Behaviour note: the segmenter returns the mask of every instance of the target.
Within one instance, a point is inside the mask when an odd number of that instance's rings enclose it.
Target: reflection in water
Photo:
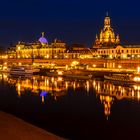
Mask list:
[[[45,97],[46,96],[48,92],[44,91],[43,90],[40,94],[40,95],[42,99],[42,103],[44,103]]]
[[[104,115],[105,113],[107,120],[108,118],[108,117],[110,114],[111,106],[113,103],[114,98],[110,96],[108,96],[100,95],[100,98],[101,102],[104,106]]]
[[[104,107],[104,113],[107,119],[108,119],[109,115],[111,115],[111,105],[113,105],[114,100],[123,100],[121,99],[135,100],[139,101],[140,97],[140,85],[115,85],[115,83],[112,83],[108,81],[90,80],[76,80],[64,79],[61,77],[55,78],[57,77],[38,76],[34,76],[30,78],[21,78],[23,77],[16,78],[9,76],[5,74],[1,74],[0,76],[0,80],[3,81],[8,82],[8,83],[16,86],[17,93],[18,97],[21,97],[22,94],[25,94],[25,91],[28,90],[35,94],[40,95],[42,103],[44,103],[46,98],[44,97],[50,95],[55,100],[62,96],[66,96],[68,92],[70,89],[77,92],[77,91],[79,88],[84,89],[85,94],[87,94],[88,95],[90,91],[95,91],[97,95],[97,98],[99,98],[101,103]]]
[[[21,88],[20,81],[18,80],[16,85],[16,89],[19,97],[21,96]]]

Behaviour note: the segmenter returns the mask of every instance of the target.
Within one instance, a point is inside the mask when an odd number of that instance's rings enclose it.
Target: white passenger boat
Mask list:
[[[25,74],[32,74],[36,72],[40,72],[39,71],[38,69],[34,69],[33,67],[29,66],[12,66],[10,70],[10,74],[20,74],[18,75]]]
[[[111,75],[105,75],[104,78],[108,80],[118,81],[122,82],[133,83],[140,83],[140,76],[138,75],[132,74],[134,75],[130,74],[113,74]]]

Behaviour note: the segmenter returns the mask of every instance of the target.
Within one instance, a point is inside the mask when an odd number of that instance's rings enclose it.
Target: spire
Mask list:
[[[54,41],[55,44],[57,42],[57,38],[55,38]]]
[[[45,33],[46,32],[42,32],[42,37],[44,37]]]
[[[120,44],[120,36],[118,34],[116,37],[116,44]]]
[[[98,35],[96,33],[96,40],[98,40]]]
[[[109,29],[111,25],[110,24],[110,16],[109,18],[108,13],[107,11],[106,16],[104,20],[104,28],[108,27]]]
[[[109,15],[107,10],[106,14],[107,18]]]

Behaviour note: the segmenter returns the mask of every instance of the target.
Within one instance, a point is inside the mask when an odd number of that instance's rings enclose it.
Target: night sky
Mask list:
[[[78,0],[23,0],[25,1],[17,0],[1,0],[0,7],[0,45],[7,47],[12,43],[15,44],[19,41],[32,42],[36,41],[41,36],[41,32],[44,31],[46,37],[50,43],[56,38],[64,41],[69,45],[73,43],[81,43],[91,47],[95,39],[95,35],[100,32],[100,31],[103,26],[103,21],[107,11],[108,11],[111,18],[111,23],[113,28],[116,33],[120,34],[122,44],[140,44],[140,4],[139,0]]]

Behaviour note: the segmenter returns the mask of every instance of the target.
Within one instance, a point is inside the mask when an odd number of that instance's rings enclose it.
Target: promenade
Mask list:
[[[29,59],[24,59],[20,58],[22,59],[0,59],[0,64],[5,64],[3,63],[11,64],[16,63],[29,64],[33,64],[34,61],[35,64],[42,65],[51,64],[55,64],[59,66],[61,66],[70,65],[73,61],[77,61],[81,64],[96,65],[97,68],[112,68],[114,64],[114,68],[118,68],[118,66],[122,66],[120,67],[127,69],[131,69],[129,68],[133,69],[138,68],[136,67],[140,66],[140,59],[33,59],[35,60]]]
[[[22,120],[15,117],[11,115],[0,111],[0,140],[63,140],[63,138],[61,138],[42,129],[25,122]]]

